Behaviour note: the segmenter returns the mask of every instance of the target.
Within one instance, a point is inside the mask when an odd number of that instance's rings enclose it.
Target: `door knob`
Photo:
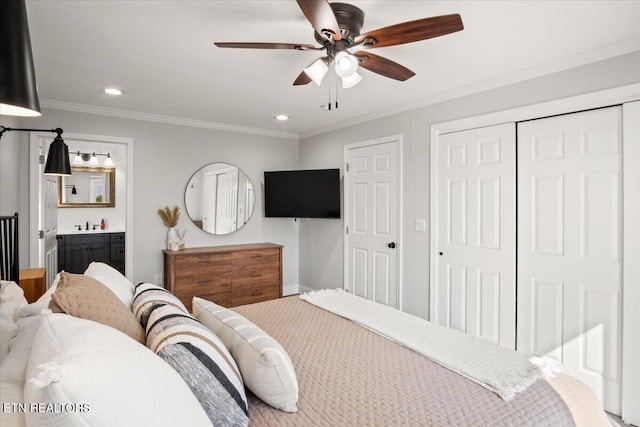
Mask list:
[[[392,249],[394,249],[396,247],[396,243],[394,242],[390,242],[389,244],[388,242],[388,247]]]

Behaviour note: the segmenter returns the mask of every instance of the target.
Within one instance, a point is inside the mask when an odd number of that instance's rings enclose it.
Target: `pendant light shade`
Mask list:
[[[107,167],[114,167],[114,163],[112,158],[110,156],[110,152],[109,154],[108,152],[107,157],[104,162],[104,166]]]
[[[71,166],[70,164],[68,147],[60,135],[59,133],[50,145],[45,167],[44,174],[51,175],[71,175]]]
[[[0,115],[32,117],[40,116],[40,106],[37,91],[28,24],[25,0],[1,0],[0,6]]]
[[[316,85],[320,86],[323,78],[327,74],[328,70],[327,59],[325,58],[320,58],[315,61],[308,67],[304,71],[312,80]]]

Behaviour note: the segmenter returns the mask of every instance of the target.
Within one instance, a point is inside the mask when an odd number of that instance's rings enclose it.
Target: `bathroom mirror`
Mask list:
[[[115,175],[116,171],[114,168],[96,167],[71,166],[72,176],[58,176],[58,207],[63,208],[81,208],[94,207],[98,208],[111,207],[115,207]]]
[[[223,235],[231,233],[242,227],[250,218],[254,210],[255,200],[254,186],[246,174],[236,166],[225,163],[212,163],[201,168],[195,172],[189,181],[185,190],[185,205],[188,215],[195,225],[206,232],[217,235]]]

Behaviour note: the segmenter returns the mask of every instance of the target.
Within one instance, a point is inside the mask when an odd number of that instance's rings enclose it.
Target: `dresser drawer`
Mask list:
[[[263,249],[261,250],[250,250],[234,252],[232,256],[232,263],[234,267],[240,269],[257,267],[266,264],[272,264],[279,265],[280,261],[280,249]]]
[[[232,305],[235,306],[250,304],[275,299],[280,297],[279,283],[270,284],[270,285],[263,284],[237,288],[234,281],[234,286],[232,296]]]
[[[187,256],[177,256],[174,261],[176,278],[188,277],[193,274],[197,274],[204,273],[214,275],[231,273],[231,254],[227,253],[222,254],[203,254]]]
[[[266,286],[275,283],[275,282],[280,283],[280,273],[279,268],[275,269],[271,268],[267,269],[258,269],[243,270],[241,275],[234,271],[233,278],[233,285],[234,289],[238,287],[256,286],[261,284]]]
[[[198,274],[193,274],[176,281],[173,293],[178,296],[194,295],[199,296],[203,294],[226,292],[231,292],[231,275],[230,272],[224,275]]]

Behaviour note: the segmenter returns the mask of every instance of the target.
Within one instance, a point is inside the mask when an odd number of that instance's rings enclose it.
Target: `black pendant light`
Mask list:
[[[68,147],[64,142],[61,136],[62,130],[59,128],[54,131],[58,134],[50,145],[44,171],[44,174],[51,175],[71,175],[71,170]]]
[[[25,0],[0,0],[0,116],[4,115],[33,117],[40,116],[40,106],[37,91],[28,24]]]

